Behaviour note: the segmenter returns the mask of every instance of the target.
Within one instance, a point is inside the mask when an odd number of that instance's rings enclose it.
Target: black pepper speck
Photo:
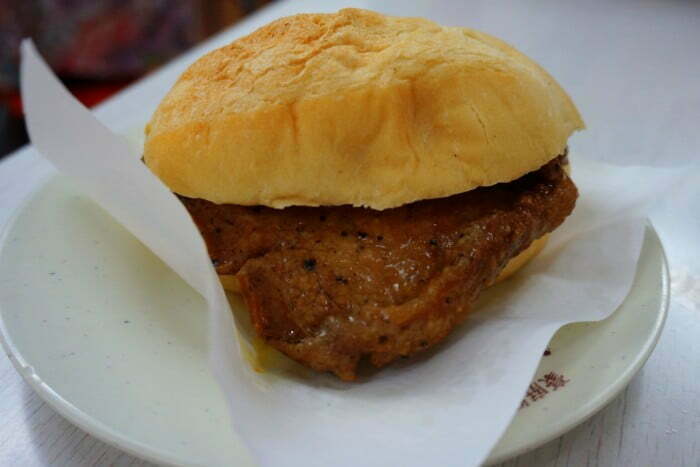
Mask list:
[[[336,281],[341,283],[344,284],[348,284],[348,279],[342,276],[336,276],[335,279]]]
[[[315,259],[311,258],[309,259],[304,260],[303,264],[303,268],[309,272],[314,271],[316,266],[317,262]]]

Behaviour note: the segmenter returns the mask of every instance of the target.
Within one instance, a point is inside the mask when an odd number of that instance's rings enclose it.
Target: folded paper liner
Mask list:
[[[222,389],[230,409],[231,422],[261,466],[311,466],[478,465],[484,461],[513,418],[549,340],[560,327],[570,322],[603,320],[621,304],[631,287],[646,227],[643,212],[652,192],[645,197],[626,174],[644,177],[651,169],[609,168],[572,155],[573,176],[582,194],[571,217],[552,235],[546,250],[515,278],[489,290],[474,314],[435,351],[381,370],[363,383],[343,383],[330,376],[311,373],[255,372],[245,357],[230,305],[210,261],[203,240],[183,205],[140,161],[141,155],[122,137],[111,132],[67,92],[38,55],[30,41],[22,44],[21,84],[29,134],[36,149],[201,294],[208,304],[210,367]],[[655,171],[655,183],[672,183],[672,174],[665,178]]]

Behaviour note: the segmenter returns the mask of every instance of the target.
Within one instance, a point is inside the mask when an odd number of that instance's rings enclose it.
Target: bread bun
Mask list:
[[[494,282],[494,283],[498,283],[510,277],[527,264],[542,251],[548,241],[549,235],[544,235],[531,243],[529,247],[524,250],[518,255],[510,260],[505,267],[500,273]]]
[[[241,292],[240,286],[236,275],[226,274],[228,275],[219,274],[219,278],[222,285],[224,289],[232,292],[239,293]]]
[[[333,14],[303,14],[278,20],[199,59],[180,78],[162,102],[147,127],[144,159],[150,168],[176,193],[221,204],[260,205],[281,208],[292,205],[349,205],[385,209],[424,199],[442,197],[501,182],[508,182],[538,168],[564,151],[570,134],[584,125],[568,94],[540,66],[505,43],[487,34],[460,27],[442,27],[426,19],[390,17],[364,10],[345,9]]]

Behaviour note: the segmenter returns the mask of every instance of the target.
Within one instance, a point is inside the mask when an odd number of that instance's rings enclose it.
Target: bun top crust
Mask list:
[[[554,79],[536,63],[495,37],[465,28],[443,27],[425,19],[391,17],[364,10],[345,9],[333,14],[304,14],[280,19],[197,60],[181,77],[160,104],[147,127],[144,160],[151,170],[176,193],[221,204],[262,205],[281,208],[292,205],[349,205],[385,209],[423,199],[443,197],[502,182],[508,182],[538,168],[564,151],[570,133],[585,127],[575,105]]]

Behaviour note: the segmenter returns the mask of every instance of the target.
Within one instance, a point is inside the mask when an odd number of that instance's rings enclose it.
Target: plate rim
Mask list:
[[[549,426],[554,426],[550,433],[535,442],[493,456],[489,455],[484,465],[492,465],[504,462],[536,449],[565,434],[594,416],[614,400],[629,384],[650,357],[658,342],[663,331],[667,319],[670,302],[670,273],[667,255],[662,242],[651,222],[648,219],[645,228],[645,234],[650,233],[658,244],[661,255],[661,284],[660,305],[652,330],[645,342],[641,352],[637,353],[633,362],[626,371],[619,375],[617,379],[602,392],[589,401],[574,410],[575,415],[563,424],[555,422]],[[599,322],[603,320],[586,322]]]
[[[89,415],[56,392],[52,387],[45,383],[16,347],[6,326],[2,311],[5,305],[0,301],[0,343],[6,356],[23,379],[41,399],[68,421],[87,433],[110,446],[121,450],[133,456],[156,464],[177,466],[182,464],[179,460],[165,452],[120,434],[99,420]],[[17,204],[0,232],[0,252],[6,248],[7,240],[10,235],[20,216],[50,183],[56,180],[60,175],[54,171],[38,182],[36,187],[23,199]]]
[[[149,462],[167,465],[183,465],[182,460],[172,456],[166,451],[157,449],[121,434],[68,401],[42,380],[31,365],[26,362],[21,352],[16,348],[6,326],[2,311],[4,305],[0,302],[0,342],[9,360],[23,379],[43,401],[71,423],[108,445]],[[576,415],[564,423],[553,422],[554,428],[545,436],[535,442],[501,453],[496,456],[489,455],[485,461],[485,465],[491,465],[503,462],[538,448],[575,428],[599,412],[623,391],[647,361],[657,344],[667,319],[670,301],[670,276],[668,258],[662,242],[651,222],[647,221],[645,231],[651,233],[661,252],[661,304],[651,333],[647,338],[641,352],[637,353],[633,364],[612,383],[606,390],[575,410]],[[8,238],[20,216],[48,185],[61,176],[56,173],[47,175],[15,208],[0,232],[0,252],[6,248]]]

